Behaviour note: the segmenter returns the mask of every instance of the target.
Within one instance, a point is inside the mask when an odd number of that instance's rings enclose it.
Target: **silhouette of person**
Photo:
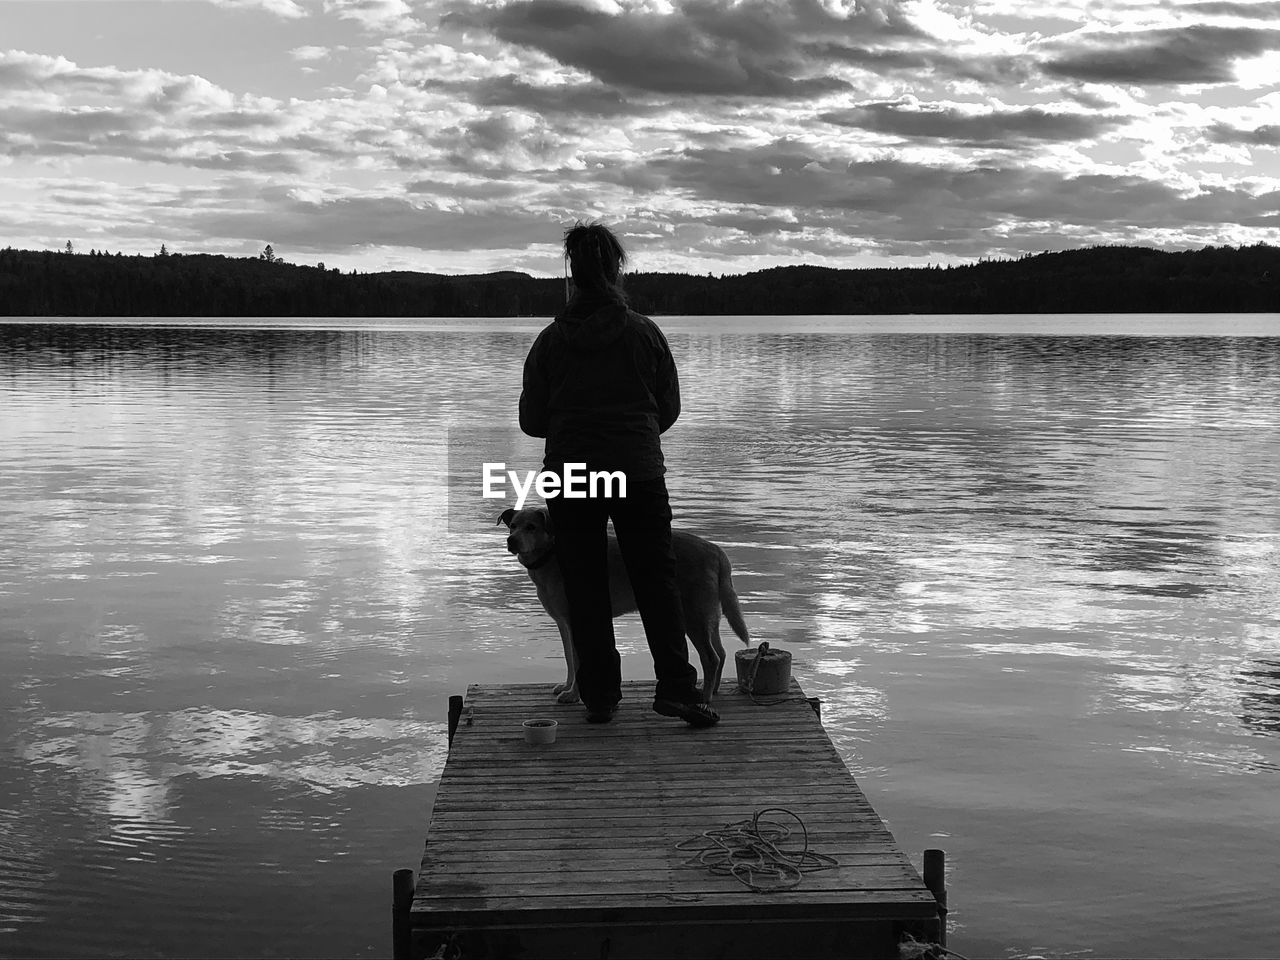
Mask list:
[[[585,471],[620,471],[626,476],[625,496],[548,497],[547,502],[568,603],[570,630],[578,662],[576,682],[590,722],[609,722],[621,701],[621,668],[614,635],[607,566],[607,523],[611,518],[654,663],[656,679],[654,710],[700,727],[717,723],[719,715],[698,696],[695,669],[690,663],[676,576],[669,501],[660,437],[681,413],[678,377],[670,347],[656,323],[629,308],[619,277],[627,256],[614,233],[601,223],[578,223],[564,234],[564,251],[575,288],[564,309],[536,338],[525,361],[519,410],[520,428],[528,435],[546,438],[543,469],[563,475],[565,464],[585,464]]]

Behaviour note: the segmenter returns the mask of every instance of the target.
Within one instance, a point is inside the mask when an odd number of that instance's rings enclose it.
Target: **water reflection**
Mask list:
[[[1280,734],[1280,659],[1259,659],[1251,662],[1237,677],[1237,682],[1242,691],[1240,708],[1242,722],[1251,731],[1261,734]]]
[[[77,884],[63,864],[114,875],[129,896],[168,905],[170,927],[98,892],[77,905],[83,917],[112,918],[133,950],[182,954],[169,937],[194,910],[177,891],[221,881],[219,903],[255,914],[237,887],[247,861],[262,885],[305,863],[339,902],[339,873],[411,863],[422,834],[423,796],[442,764],[444,698],[471,683],[559,679],[559,641],[494,520],[502,504],[457,500],[447,461],[458,449],[531,467],[538,450],[510,430],[532,324],[433,330],[229,330],[0,326],[0,611],[0,929],[24,953]],[[1173,833],[1217,838],[1201,889],[1222,888],[1269,833],[1266,804],[1280,757],[1276,639],[1280,634],[1280,339],[904,334],[758,330],[673,321],[664,323],[680,364],[686,412],[666,440],[677,522],[726,546],[753,635],[789,647],[837,745],[913,850],[912,817],[974,844],[972,863],[995,857],[1005,874],[968,876],[973,899],[997,903],[1033,837],[1098,829],[1092,850],[1132,850],[1151,840],[1126,809],[1160,809]],[[1103,930],[1106,916],[1071,916],[1072,893],[1038,877],[1044,896],[1026,911],[1061,953],[1075,943],[1056,918]],[[1192,934],[1145,900],[1131,912],[1203,947],[1225,942],[1223,926]],[[652,669],[634,617],[619,630],[629,677]],[[373,943],[385,928],[379,885],[374,912],[350,926]],[[62,952],[92,954],[112,948],[88,934],[57,941]],[[1134,945],[1119,933],[1093,948],[1123,954]],[[1237,926],[1264,927],[1243,895]],[[318,936],[301,952],[333,953],[336,941]],[[1168,795],[1191,797],[1188,808],[1167,809]],[[1247,844],[1222,824],[1249,825]],[[263,905],[284,895],[258,886]]]
[[[444,758],[443,723],[324,715],[292,717],[246,711],[192,708],[162,715],[82,713],[41,716],[32,726],[21,758],[32,763],[62,766],[88,775],[100,785],[99,802],[111,821],[159,822],[169,820],[168,784],[177,777],[258,776],[305,785],[322,793],[362,785],[401,786],[427,782],[437,777]]]

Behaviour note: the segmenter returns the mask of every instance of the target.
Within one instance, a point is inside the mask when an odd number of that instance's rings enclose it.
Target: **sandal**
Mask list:
[[[653,710],[661,715],[679,718],[696,727],[708,727],[717,723],[720,719],[719,714],[708,704],[702,701],[685,702],[663,699],[656,699],[653,704]]]

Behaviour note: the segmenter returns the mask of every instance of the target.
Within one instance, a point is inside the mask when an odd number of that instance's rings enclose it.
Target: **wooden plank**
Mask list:
[[[749,741],[740,747],[726,739],[707,746],[652,744],[637,738],[611,743],[592,741],[579,744],[562,737],[556,743],[536,748],[521,742],[495,743],[485,752],[460,752],[455,767],[462,772],[509,765],[532,774],[550,767],[579,765],[584,767],[623,768],[636,773],[643,767],[662,765],[665,776],[675,781],[687,778],[699,766],[730,772],[742,765],[765,765],[792,760],[791,769],[801,769],[795,760],[806,759],[815,767],[831,764],[829,772],[848,771],[837,753],[828,745],[817,745],[808,740]],[[744,780],[748,777],[730,777],[731,780]],[[672,767],[671,774],[665,774],[666,767]]]
[[[448,839],[429,841],[431,851],[441,850],[441,856],[452,856],[454,851],[490,851],[518,856],[524,851],[541,850],[549,855],[584,856],[599,856],[599,850],[629,850],[647,846],[649,850],[664,849],[671,844],[671,833],[639,830],[610,832],[605,826],[591,831],[583,831],[570,834],[548,835],[546,831],[528,830],[509,830],[493,831],[481,829],[449,835]],[[824,832],[820,837],[811,837],[810,848],[820,852],[853,846],[866,848],[875,845],[894,845],[893,837],[885,830],[856,832],[852,831]]]
[[[662,893],[638,896],[630,894],[601,894],[586,902],[579,896],[545,897],[533,902],[523,897],[462,897],[434,902],[425,916],[419,912],[419,919],[433,919],[432,926],[451,927],[497,924],[523,925],[606,922],[661,922],[671,920],[696,923],[713,916],[716,922],[752,921],[764,914],[773,919],[823,919],[837,915],[845,919],[897,917],[936,917],[938,904],[929,890],[862,890],[852,897],[849,891],[810,891],[802,889],[762,895],[742,888],[742,893]]]
[[[642,725],[655,724],[654,732],[662,736],[681,735],[691,738],[723,734],[726,730],[747,734],[787,730],[793,733],[806,719],[799,710],[784,712],[779,708],[760,708],[751,712],[719,711],[722,721],[713,728],[690,728],[677,718],[665,717],[650,710],[625,705],[620,707],[613,720],[606,724],[591,724],[586,721],[584,709],[580,706],[557,706],[549,709],[530,705],[514,705],[498,710],[478,709],[468,716],[464,725],[472,727],[484,722],[494,727],[513,725],[518,733],[519,724],[525,719],[555,719],[562,732],[579,732],[589,736],[623,736],[622,731]]]
[[[474,724],[477,718],[490,718],[501,722],[543,716],[553,718],[575,728],[596,729],[656,720],[663,730],[680,730],[682,720],[657,714],[649,704],[624,702],[620,704],[613,720],[607,725],[587,724],[585,708],[581,704],[569,705],[528,700],[478,706],[463,717],[463,723]],[[722,719],[737,727],[785,725],[799,722],[803,715],[802,711],[812,712],[807,703],[787,703],[774,706],[748,706],[733,708],[720,697],[712,703]]]
[[[718,697],[711,702],[722,718],[737,724],[767,724],[791,722],[807,713],[812,714],[812,709],[807,702],[798,700],[768,705],[753,704],[741,697]],[[576,725],[585,725],[585,708],[580,704],[562,704],[531,698],[477,704],[462,716],[462,723],[474,722],[475,718],[484,716],[509,718],[527,713],[541,714],[558,719],[568,719]],[[677,718],[660,715],[654,711],[650,702],[636,702],[624,699],[620,704],[610,725],[622,722],[636,722],[655,719],[663,729],[680,729],[682,721]]]
[[[864,797],[834,794],[823,794],[808,798],[792,793],[744,792],[735,800],[704,795],[680,796],[653,794],[635,797],[629,804],[602,793],[579,796],[520,795],[516,794],[485,798],[478,794],[460,795],[455,793],[436,805],[436,819],[443,820],[465,816],[490,822],[515,819],[566,820],[582,817],[615,816],[621,819],[654,817],[684,819],[699,825],[698,830],[717,829],[752,818],[754,811],[771,811],[761,819],[803,833],[806,828],[810,833],[828,824],[869,821],[882,822]],[[783,810],[791,810],[800,820],[785,815]]]
[[[705,823],[704,830],[749,817],[751,810],[744,811],[744,799],[710,798],[702,797],[698,805],[681,795],[649,793],[631,799],[604,796],[581,796],[568,792],[558,796],[511,796],[509,806],[497,810],[493,799],[480,794],[460,795],[455,792],[436,801],[434,819],[458,812],[473,816],[479,813],[492,820],[523,818],[534,815],[570,817],[582,810],[593,816],[600,812],[616,813],[621,817],[647,817],[653,815],[686,816]],[[823,794],[808,798],[789,791],[785,793],[749,793],[750,804],[756,808],[790,803],[801,809],[805,818],[829,814],[831,819],[843,819],[858,812],[868,814],[873,810],[863,796],[856,794]],[[783,813],[774,816],[782,823]]]
[[[514,784],[534,781],[538,778],[556,778],[568,790],[574,783],[588,780],[595,776],[611,776],[631,782],[636,782],[639,763],[601,757],[593,759],[585,758],[576,764],[562,760],[550,761],[525,761],[511,760],[501,763],[491,761],[471,762],[460,760],[450,772],[451,780],[473,777],[490,778],[506,773],[506,780]],[[752,783],[758,778],[785,778],[788,770],[793,770],[804,761],[827,762],[824,756],[796,751],[789,755],[764,757],[758,756],[731,763],[699,762],[695,760],[669,761],[663,764],[663,773],[668,782],[686,784],[720,775],[723,783]]]
[[[748,918],[759,915],[761,911],[802,917],[815,915],[807,908],[814,905],[837,904],[851,916],[879,914],[888,905],[901,905],[905,915],[919,915],[921,906],[936,908],[936,901],[929,890],[870,889],[857,891],[853,898],[846,889],[810,890],[802,888],[763,894],[748,889],[740,884],[711,890],[669,890],[644,894],[601,892],[587,898],[575,893],[562,895],[551,892],[543,897],[466,895],[465,888],[452,898],[431,901],[431,911],[443,920],[450,912],[465,913],[488,910],[509,914],[504,922],[528,922],[562,911],[574,922],[589,922],[588,917],[610,910],[621,916],[641,916],[654,908],[669,908],[665,916],[684,914],[703,915],[702,910],[691,910],[689,905],[717,906],[729,917],[735,914]],[[654,910],[655,920],[664,914]]]
[[[562,837],[566,842],[575,841],[590,842],[604,847],[599,841],[613,838],[619,841],[675,842],[680,839],[701,835],[705,829],[705,823],[679,818],[633,818],[623,822],[604,817],[582,818],[570,821],[547,819],[526,827],[526,820],[481,821],[463,817],[437,825],[440,829],[428,834],[430,843],[446,842],[450,837],[482,834],[488,837],[541,835],[551,842]],[[891,835],[881,821],[875,824],[849,823],[820,828],[809,827],[810,843],[828,842],[840,836],[861,839],[886,838]]]
[[[713,758],[725,762],[756,755],[761,751],[803,749],[809,752],[838,757],[831,744],[813,741],[812,730],[800,730],[789,736],[780,730],[776,736],[764,731],[735,731],[730,727],[721,729],[720,725],[694,734],[695,729],[687,726],[669,732],[654,729],[654,721],[636,724],[633,732],[625,726],[604,725],[607,732],[594,733],[581,730],[557,730],[555,743],[543,745],[525,744],[520,724],[514,721],[509,724],[491,725],[478,722],[473,726],[484,729],[488,742],[473,744],[472,738],[455,740],[459,758],[503,756],[535,760],[557,755],[568,756],[601,754],[612,755],[623,749],[665,759],[691,756]]]
[[[569,793],[558,796],[525,794],[508,796],[506,805],[496,809],[498,801],[475,794],[452,794],[436,801],[434,820],[446,819],[455,814],[478,815],[494,820],[534,817],[573,817],[584,811],[589,815],[616,815],[622,818],[658,816],[695,818],[708,829],[751,817],[754,809],[782,809],[785,804],[807,822],[810,817],[836,821],[874,817],[874,811],[864,796],[828,794],[807,798],[795,793],[744,792],[737,798],[648,794],[637,797],[631,802],[605,795],[575,796]],[[770,815],[781,823],[783,814]]]
[[[616,829],[607,824],[593,828],[576,824],[561,824],[549,823],[532,832],[510,824],[498,828],[488,824],[475,824],[432,835],[429,843],[432,850],[445,849],[451,844],[483,843],[497,845],[510,840],[513,849],[520,849],[516,843],[535,842],[544,837],[549,850],[558,846],[571,846],[579,850],[600,847],[603,841],[610,841],[621,850],[642,847],[653,849],[666,845],[674,847],[675,842],[699,834],[698,830],[674,832],[665,825],[635,824],[626,829]],[[809,845],[894,843],[890,832],[882,826],[872,828],[852,824],[832,826],[809,834]]]
[[[787,737],[798,740],[805,732],[805,720],[795,715],[789,718],[764,716],[755,718],[721,714],[721,722],[710,728],[694,728],[679,720],[654,714],[631,716],[622,711],[608,724],[589,724],[577,709],[568,715],[562,712],[517,710],[509,713],[497,714],[476,713],[469,726],[486,726],[497,733],[518,741],[522,735],[521,724],[524,720],[549,719],[557,722],[557,737],[576,737],[585,741],[622,740],[641,731],[667,743],[704,743],[730,738],[749,740],[765,737]]]
[[[451,835],[456,831],[467,833],[482,831],[493,836],[499,831],[537,833],[547,837],[560,836],[571,838],[643,837],[672,843],[733,822],[743,811],[739,809],[713,815],[710,821],[699,818],[697,814],[660,812],[623,817],[606,814],[591,816],[530,818],[514,816],[482,817],[459,813],[440,814],[428,834],[428,842],[437,842],[446,831]],[[888,835],[889,831],[882,821],[868,819],[820,824],[811,822],[806,824],[811,843],[837,835],[880,836]]]
[[[569,753],[547,753],[539,757],[496,751],[488,757],[459,757],[450,772],[451,778],[491,775],[506,770],[511,783],[523,782],[523,778],[552,775],[560,776],[567,789],[575,782],[589,779],[589,772],[607,773],[625,771],[632,782],[643,782],[645,772],[655,767],[661,766],[661,779],[668,783],[686,785],[709,779],[706,775],[699,776],[699,770],[713,770],[724,775],[724,783],[749,784],[757,777],[785,777],[788,771],[802,767],[834,764],[837,758],[824,751],[800,746],[788,751],[779,745],[778,749],[758,748],[750,755],[732,759],[699,758],[696,754],[658,756],[637,749],[625,757],[613,752],[583,752],[575,764]],[[575,776],[573,770],[585,771]]]
[[[644,752],[655,757],[672,757],[689,756],[714,757],[726,763],[741,754],[754,754],[759,750],[798,748],[827,752],[827,745],[813,743],[812,732],[797,725],[796,729],[779,728],[766,731],[733,728],[723,722],[695,736],[688,727],[663,731],[653,731],[651,722],[637,723],[631,731],[626,724],[610,725],[606,734],[556,726],[556,742],[544,745],[530,745],[523,741],[522,719],[538,719],[521,715],[505,725],[494,724],[485,731],[494,735],[491,743],[485,745],[480,756],[492,756],[496,750],[503,755],[532,759],[558,755],[571,756],[581,752],[585,754],[611,754],[624,749]],[[473,748],[460,746],[460,757],[469,757]]]
[[[488,757],[459,757],[449,772],[451,780],[506,776],[504,781],[513,786],[556,779],[568,794],[576,784],[591,784],[593,775],[614,776],[636,785],[660,782],[679,789],[718,789],[725,791],[766,779],[800,782],[821,772],[832,780],[839,771],[847,778],[852,777],[843,766],[835,767],[838,758],[820,750],[798,746],[790,751],[778,744],[774,747],[758,747],[749,755],[733,759],[716,759],[695,754],[654,754],[641,750],[630,750],[626,756],[619,756],[620,752],[584,751],[576,759],[568,752],[548,752],[541,757],[496,751]],[[849,784],[851,792],[862,793],[856,785]]]
[[[458,909],[479,908],[475,901],[490,903],[509,901],[509,909],[524,913],[545,909],[605,909],[622,902],[631,907],[658,898],[665,902],[700,902],[709,898],[737,895],[755,899],[793,894],[789,889],[760,894],[732,877],[718,877],[719,884],[691,884],[678,879],[665,880],[661,875],[644,881],[628,880],[625,894],[600,892],[601,883],[618,884],[617,878],[592,882],[569,876],[562,880],[515,875],[503,882],[499,891],[462,878],[457,879],[458,889],[450,896],[434,890],[415,900],[439,913]],[[871,878],[860,883],[834,883],[816,875],[806,876],[802,888],[811,903],[814,897],[827,894],[841,902],[860,902],[877,894],[888,901],[915,891],[908,878],[894,879]]]
[[[449,790],[478,791],[491,788],[518,791],[544,791],[557,790],[566,795],[578,790],[643,787],[645,782],[638,780],[636,771],[623,765],[585,765],[577,766],[556,764],[530,770],[513,765],[485,767],[474,766],[450,772]],[[791,775],[797,767],[780,759],[772,762],[753,764],[747,772],[742,764],[722,766],[713,764],[664,765],[662,783],[691,795],[714,795],[737,796],[757,783],[763,788],[791,785],[800,790],[808,786],[832,785],[832,781],[817,775]],[[855,795],[864,796],[858,789]]]
[[[545,850],[549,855],[559,853],[572,856],[600,855],[600,851],[647,849],[656,850],[674,849],[674,838],[686,839],[696,835],[694,831],[672,833],[668,830],[638,828],[611,832],[607,826],[601,825],[594,828],[573,832],[513,829],[492,830],[482,827],[450,834],[447,838],[429,840],[431,851],[440,850],[442,856],[453,850],[507,851],[514,857],[526,850]],[[867,848],[876,845],[893,845],[895,841],[887,830],[850,830],[828,831],[810,836],[809,848],[824,853],[830,848],[854,847]],[[786,849],[799,848],[802,844],[798,841],[794,844],[787,843]]]
[[[444,900],[462,896],[518,896],[529,898],[578,895],[584,902],[599,896],[607,883],[634,895],[659,892],[718,893],[737,890],[740,882],[736,877],[714,874],[704,865],[681,858],[650,858],[641,865],[620,863],[615,866],[595,862],[574,861],[574,869],[559,870],[552,866],[556,861],[524,862],[524,869],[514,869],[515,865],[505,856],[495,862],[455,860],[457,870],[446,873],[442,868],[447,861],[432,861],[437,870],[418,887],[418,898]],[[902,857],[844,858],[838,868],[804,873],[802,884],[806,891],[886,889],[919,889],[919,879],[913,867]]]
[[[559,704],[548,687],[529,687],[522,685],[516,692],[501,688],[474,685],[468,689],[468,705],[472,716],[516,710],[543,710],[552,713],[564,711],[581,717],[585,711],[581,704]],[[765,702],[755,703],[735,690],[722,687],[713,699],[713,704],[723,717],[748,716],[761,716],[789,712],[812,711],[798,685],[793,681],[789,700],[782,702]],[[618,719],[630,715],[647,715],[652,713],[652,684],[625,684]],[[672,718],[663,718],[664,723],[680,723]]]
[[[529,797],[535,802],[568,805],[575,803],[625,802],[631,799],[651,798],[678,802],[683,798],[716,798],[724,800],[727,791],[724,785],[691,778],[683,782],[657,781],[628,784],[626,798],[618,796],[618,784],[604,784],[589,780],[564,782],[544,778],[528,783],[510,780],[506,782],[455,782],[449,797]],[[798,802],[822,798],[848,799],[865,802],[865,796],[846,782],[808,778],[801,783],[782,777],[771,777],[761,781],[754,779],[741,785],[753,796],[775,796],[794,799]],[[740,794],[735,794],[734,799],[741,805]]]
[[[433,853],[432,864],[435,872],[444,873],[455,871],[460,874],[503,874],[512,873],[557,875],[561,873],[601,873],[599,861],[572,856],[569,852],[544,851],[539,849],[521,851],[464,849],[456,848],[445,855],[438,850]],[[854,867],[900,865],[908,862],[898,851],[886,848],[879,851],[858,851],[826,844],[814,851],[835,857],[844,865]],[[683,856],[674,858],[637,850],[621,858],[618,864],[603,872],[610,876],[632,873],[640,873],[684,865]],[[536,859],[523,859],[518,856],[520,852],[537,854]]]

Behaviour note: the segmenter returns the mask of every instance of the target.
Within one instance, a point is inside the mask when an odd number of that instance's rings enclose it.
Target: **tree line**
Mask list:
[[[624,278],[632,307],[645,314],[733,315],[1183,312],[1280,312],[1280,248],[1262,244],[1173,252],[1130,246],[1100,246],[956,266],[842,269],[812,266],[788,266],[719,277],[669,273],[633,273]],[[257,259],[164,252],[155,256],[74,252],[69,242],[66,251],[0,250],[0,316],[213,316],[492,317],[555,315],[564,305],[564,280],[537,278],[515,271],[459,276],[402,271],[363,273],[287,263],[268,247]]]

